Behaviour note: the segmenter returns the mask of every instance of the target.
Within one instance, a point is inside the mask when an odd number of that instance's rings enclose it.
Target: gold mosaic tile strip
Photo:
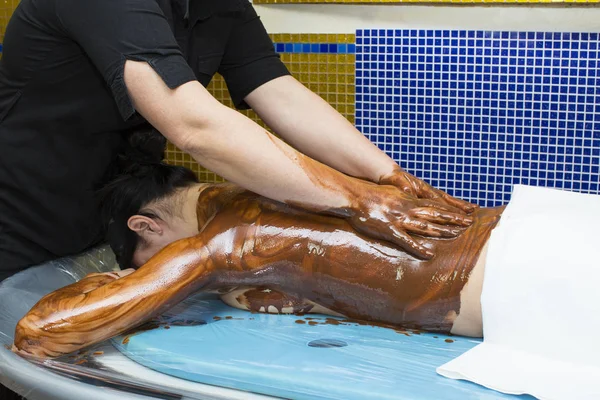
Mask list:
[[[434,3],[457,4],[469,4],[494,3],[499,4],[506,3],[515,4],[513,3],[534,4],[547,4],[574,3],[583,4],[587,3],[596,4],[600,3],[600,0],[254,0],[253,4],[324,4],[328,3],[347,4],[370,4],[393,3],[419,3],[430,4]]]
[[[274,43],[330,43],[349,44],[355,42],[355,34],[311,34],[307,33],[303,34],[291,34],[281,33],[279,34],[271,34],[270,37]]]
[[[293,75],[310,89],[322,97],[354,124],[354,118],[355,58],[354,54],[290,53],[283,53],[280,57]],[[275,43],[355,43],[355,35],[307,34],[275,34],[270,36]],[[173,164],[185,166],[196,172],[202,182],[218,182],[224,180],[214,173],[203,168],[188,155],[170,144],[167,150],[167,161]],[[208,88],[215,98],[227,106],[233,107],[224,79],[216,75]],[[265,126],[257,115],[251,111],[243,111],[243,113],[261,125]]]
[[[0,6],[0,43],[2,43],[4,39],[4,34],[9,20],[18,4],[19,4],[20,0],[4,0]]]

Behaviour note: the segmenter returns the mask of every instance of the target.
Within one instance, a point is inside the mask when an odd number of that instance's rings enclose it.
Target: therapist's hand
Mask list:
[[[473,222],[471,218],[461,213],[452,207],[426,199],[419,199],[392,186],[365,184],[364,189],[357,197],[355,203],[347,212],[346,218],[355,230],[368,236],[388,241],[393,243],[411,255],[421,259],[430,259],[435,255],[425,246],[413,238],[411,234],[427,237],[442,238],[453,238],[458,236]]]
[[[391,173],[381,177],[379,181],[379,185],[391,185],[410,195],[420,199],[426,199],[451,206],[458,209],[464,213],[471,214],[477,207],[477,206],[460,199],[455,198],[444,192],[434,188],[424,181],[419,179],[403,170],[398,168]]]

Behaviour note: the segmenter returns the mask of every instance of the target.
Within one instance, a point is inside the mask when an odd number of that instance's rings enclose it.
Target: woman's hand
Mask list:
[[[391,185],[410,195],[419,199],[427,199],[446,204],[459,209],[463,212],[469,214],[476,210],[477,206],[460,199],[455,198],[444,192],[434,188],[425,182],[408,173],[399,167],[390,174],[382,176],[379,181],[379,185]]]
[[[473,219],[459,212],[460,210],[448,205],[427,199],[418,199],[392,186],[374,185],[365,185],[365,191],[358,195],[354,205],[344,215],[355,230],[368,236],[388,241],[393,243],[411,255],[423,259],[430,259],[435,255],[422,244],[412,238],[411,233],[426,237],[445,238],[459,237],[465,227],[471,226]]]

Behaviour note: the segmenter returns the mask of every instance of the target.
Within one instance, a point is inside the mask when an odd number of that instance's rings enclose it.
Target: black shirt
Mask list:
[[[96,207],[95,192],[116,172],[113,167],[115,158],[123,143],[123,133],[145,122],[135,112],[124,85],[123,66],[127,59],[148,62],[171,89],[195,79],[206,85],[217,71],[225,77],[235,105],[244,108],[243,98],[263,83],[288,73],[276,54],[269,38],[250,4],[244,0],[173,0],[22,0],[7,26],[0,65],[0,280],[25,267],[61,256],[77,253],[102,241],[103,235]]]

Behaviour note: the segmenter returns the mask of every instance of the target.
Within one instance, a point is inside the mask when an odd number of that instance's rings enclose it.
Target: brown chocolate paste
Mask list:
[[[418,260],[386,241],[372,239],[356,232],[346,220],[330,216],[314,214],[224,184],[212,186],[200,193],[199,200],[203,212],[199,214],[199,224],[204,228],[199,235],[172,243],[135,272],[119,279],[107,280],[92,276],[44,296],[16,326],[14,350],[38,357],[53,357],[72,352],[125,332],[163,313],[196,291],[236,287],[266,287],[299,299],[309,300],[353,319],[373,321],[404,328],[414,327],[430,331],[448,332],[453,327],[448,315],[460,313],[460,294],[492,229],[496,224],[503,209],[479,209],[472,215],[473,223],[462,235],[452,239],[420,239],[418,243],[437,255],[430,260]]]
[[[410,235],[414,234],[438,238],[453,238],[459,236],[463,230],[459,228],[471,226],[472,218],[463,214],[460,209],[438,201],[416,198],[398,187],[371,183],[342,174],[330,167],[314,160],[300,153],[294,153],[293,157],[282,147],[282,143],[268,135],[273,144],[285,155],[299,165],[311,182],[322,190],[334,194],[343,199],[343,204],[326,209],[315,204],[288,200],[284,203],[326,215],[332,215],[344,218],[357,231],[373,239],[387,240],[414,256],[423,259],[431,259],[435,254]],[[444,199],[452,199],[447,194]],[[468,209],[473,212],[475,206]]]
[[[407,335],[405,336],[410,336],[409,332],[403,329],[399,329],[395,326],[388,324],[378,322],[370,321],[359,320],[349,319],[342,319],[326,318],[322,321],[318,321],[322,318],[305,318],[305,320],[296,320],[295,322],[299,324],[305,324],[307,319],[309,325],[332,325],[336,326],[355,325],[359,325],[364,326],[368,325],[374,327],[380,327],[392,329],[396,331],[397,333]],[[419,330],[412,330],[411,333],[420,334]]]

